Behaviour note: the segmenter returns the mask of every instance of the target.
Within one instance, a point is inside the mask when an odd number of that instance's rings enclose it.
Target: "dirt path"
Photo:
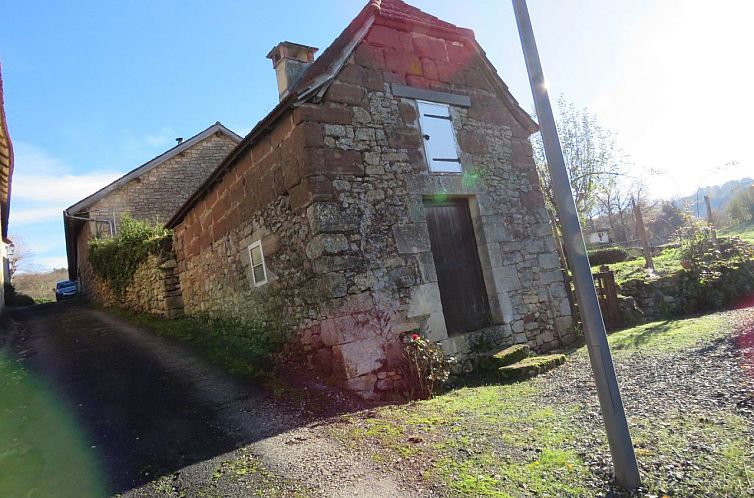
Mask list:
[[[256,496],[416,496],[424,493],[396,481],[395,477],[380,470],[369,460],[328,437],[325,430],[308,421],[301,411],[273,399],[267,392],[250,385],[242,385],[220,373],[184,349],[109,314],[70,303],[35,306],[11,311],[4,331],[0,331],[0,344],[55,392],[73,414],[102,467],[108,491],[127,496]]]

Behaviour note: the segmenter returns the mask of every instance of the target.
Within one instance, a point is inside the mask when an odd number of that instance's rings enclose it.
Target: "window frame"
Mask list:
[[[253,283],[255,288],[264,285],[268,283],[268,277],[266,269],[266,264],[263,250],[261,240],[259,240],[254,242],[248,246],[249,263],[249,267],[252,278]],[[261,266],[263,271],[264,279],[263,281],[257,281],[254,268]],[[253,249],[259,246],[259,252],[261,260],[258,264],[254,265],[253,253]]]
[[[429,101],[429,100],[416,99],[419,126],[422,139],[422,144],[428,169],[431,174],[446,175],[458,175],[463,173],[463,165],[461,159],[461,151],[458,142],[450,105],[445,103]],[[430,115],[424,119],[440,119],[449,121],[451,136],[456,155],[456,160],[439,161],[441,162],[454,163],[458,163],[458,171],[440,171],[433,169],[434,159],[430,157],[427,145],[427,141],[424,137],[426,134],[422,124],[423,112],[422,114],[421,104],[426,104],[436,106],[444,107],[447,111],[448,116]]]

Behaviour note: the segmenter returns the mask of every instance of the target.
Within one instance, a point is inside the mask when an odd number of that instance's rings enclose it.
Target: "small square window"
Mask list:
[[[444,173],[461,173],[461,166],[449,105],[421,101],[417,101],[419,113],[419,119],[428,165],[431,172]]]
[[[249,246],[249,253],[251,272],[255,288],[267,283],[266,268],[261,243],[261,241],[256,241]]]

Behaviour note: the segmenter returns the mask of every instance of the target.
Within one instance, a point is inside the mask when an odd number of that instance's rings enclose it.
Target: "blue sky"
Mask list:
[[[240,134],[246,133],[278,101],[274,73],[265,55],[278,41],[287,40],[326,48],[367,1],[336,0],[271,2],[245,1],[140,1],[118,2],[86,1],[53,2],[1,0],[0,48],[8,122],[16,153],[10,234],[21,237],[35,255],[29,269],[42,270],[65,265],[61,210],[174,145],[175,136],[189,137],[218,120]],[[652,180],[653,195],[664,197],[686,194],[701,185],[754,173],[754,157],[748,132],[754,108],[750,90],[754,79],[746,51],[754,45],[754,36],[748,24],[754,11],[748,2],[718,2],[713,8],[701,1],[530,0],[531,14],[551,92],[595,112],[602,124],[616,132],[621,145],[639,166],[664,170],[665,174]],[[510,1],[501,0],[413,0],[414,5],[441,18],[471,29],[525,110],[533,108]],[[737,160],[735,168],[723,165]]]

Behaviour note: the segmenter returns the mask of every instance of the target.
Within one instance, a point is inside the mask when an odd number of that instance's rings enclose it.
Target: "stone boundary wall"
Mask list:
[[[660,319],[672,316],[681,316],[695,313],[720,310],[745,303],[754,293],[754,261],[718,267],[716,273],[703,278],[692,271],[682,270],[667,276],[654,279],[633,279],[625,282],[619,286],[619,295],[633,298],[637,307],[646,319]]]
[[[183,316],[183,302],[176,260],[171,249],[158,255],[150,255],[140,265],[135,272],[131,282],[120,297],[105,280],[96,275],[91,275],[89,288],[84,293],[85,298],[102,306],[109,307],[115,307],[139,313],[146,313],[164,318],[171,319]]]

